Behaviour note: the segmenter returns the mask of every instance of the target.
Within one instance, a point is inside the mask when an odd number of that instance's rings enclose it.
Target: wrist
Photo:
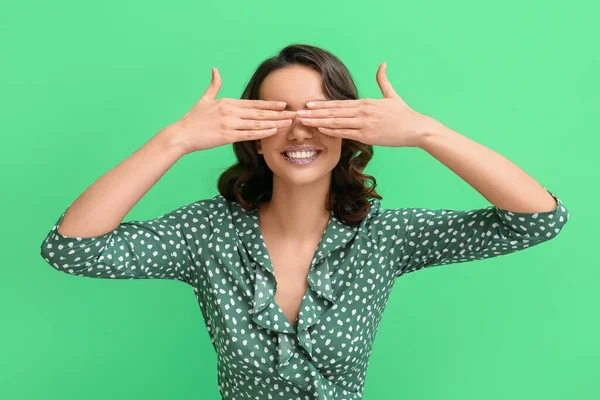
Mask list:
[[[423,114],[423,117],[419,132],[419,136],[418,138],[416,147],[426,150],[427,144],[431,139],[431,138],[444,133],[450,129],[439,121],[433,118]]]
[[[183,136],[177,126],[173,124],[166,126],[158,132],[157,136],[163,143],[164,147],[181,157],[188,153],[185,141],[183,140]]]

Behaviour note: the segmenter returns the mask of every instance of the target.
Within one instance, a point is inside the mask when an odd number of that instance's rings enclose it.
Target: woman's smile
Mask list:
[[[313,161],[317,159],[322,152],[322,151],[319,150],[314,152],[310,152],[308,157],[298,156],[298,155],[302,153],[291,153],[292,157],[288,157],[285,152],[281,153],[285,160],[292,164],[297,165],[304,165],[312,163]]]

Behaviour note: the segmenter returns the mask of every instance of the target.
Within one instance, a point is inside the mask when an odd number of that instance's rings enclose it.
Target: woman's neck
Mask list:
[[[262,229],[268,230],[270,234],[284,240],[292,240],[299,243],[303,241],[311,241],[314,236],[321,236],[327,226],[331,214],[325,207],[328,198],[331,178],[327,177],[321,181],[302,186],[293,186],[280,183],[277,179],[273,179],[273,194],[270,201],[261,204],[259,208],[259,221]]]

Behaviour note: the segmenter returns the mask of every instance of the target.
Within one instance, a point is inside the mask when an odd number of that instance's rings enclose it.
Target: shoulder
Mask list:
[[[382,208],[380,199],[370,199],[371,207],[367,216],[362,222],[361,227],[366,230],[371,230],[387,226],[396,225],[407,221],[414,208],[391,208],[393,209]]]
[[[207,198],[198,200],[191,204],[191,206],[200,212],[206,215],[220,214],[224,213],[229,212],[230,206],[228,200],[224,198],[221,194],[219,194],[211,198]]]
[[[229,208],[226,200],[220,194],[211,198],[200,199],[186,204],[163,215],[157,218],[157,220],[168,222],[173,225],[180,224],[186,227],[206,227],[201,222],[208,223],[214,218],[218,218],[222,216],[226,216],[229,212]]]
[[[419,209],[411,208],[383,208],[379,199],[374,199],[369,201],[371,202],[371,209],[366,217],[361,224],[361,232],[368,237],[370,242],[380,249],[386,248],[392,251],[394,245],[399,243],[405,234],[406,230],[411,228],[408,227],[412,214]]]
[[[231,203],[220,194],[210,198],[199,199],[176,210],[179,215],[188,214],[188,217],[193,217],[208,222],[214,219],[220,220],[223,218],[227,218],[231,213]]]

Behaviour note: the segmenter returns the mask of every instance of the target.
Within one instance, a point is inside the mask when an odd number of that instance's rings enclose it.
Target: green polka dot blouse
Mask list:
[[[57,229],[66,212],[62,214],[41,245],[41,254],[47,263],[59,271],[79,276],[119,279],[174,279],[190,284],[195,293],[208,333],[217,355],[218,387],[224,400],[250,399],[361,399],[370,355],[379,323],[395,280],[402,275],[427,267],[486,259],[523,250],[554,238],[568,221],[569,214],[562,202],[548,191],[558,203],[554,211],[535,213],[515,213],[492,206],[467,211],[414,208],[382,209],[378,199],[372,199],[369,214],[358,226],[349,227],[332,214],[309,267],[308,284],[296,323],[292,326],[274,299],[276,284],[274,273],[258,223],[258,211],[245,211],[238,203],[229,201],[220,195],[191,203],[152,220],[123,222],[115,229],[101,236],[85,238],[63,236]]]

